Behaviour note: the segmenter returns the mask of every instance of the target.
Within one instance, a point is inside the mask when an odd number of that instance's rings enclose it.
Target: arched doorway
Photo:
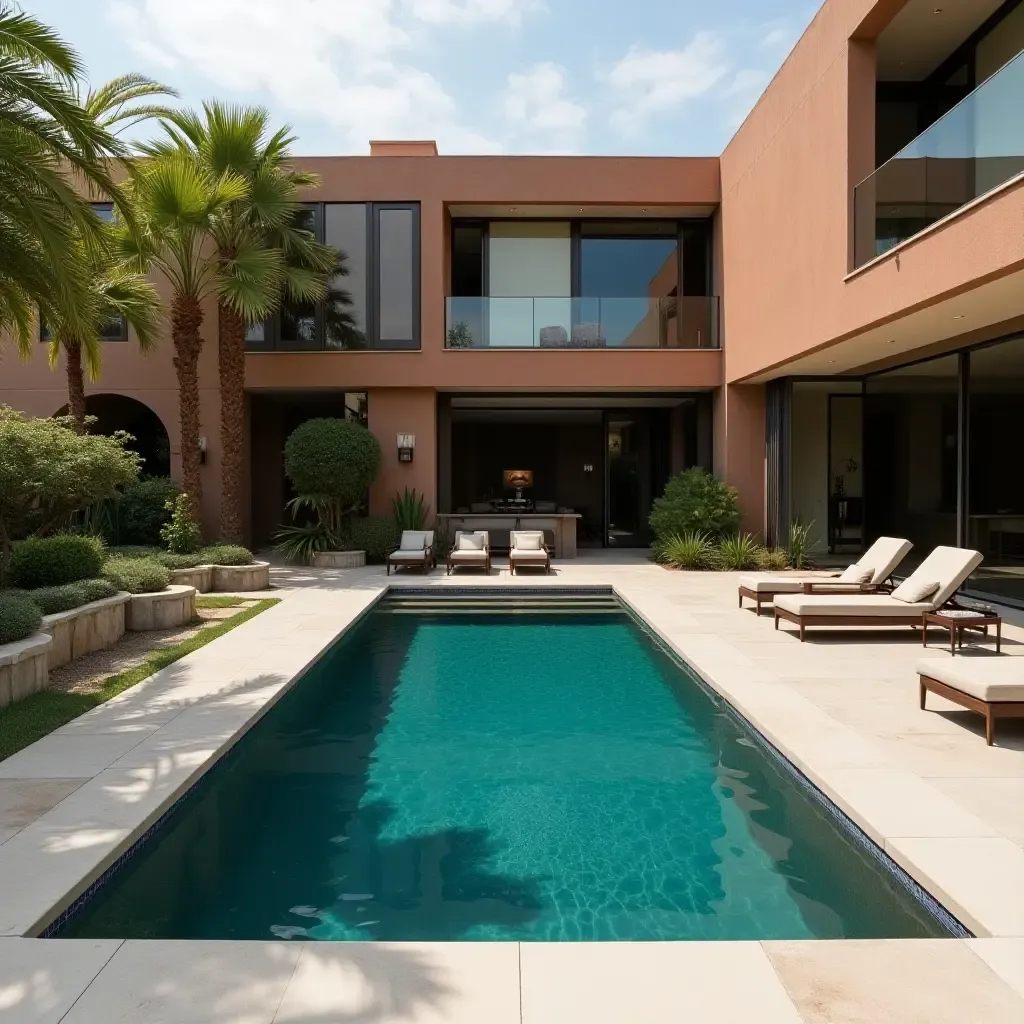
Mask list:
[[[141,474],[147,476],[170,476],[170,446],[168,434],[162,422],[155,412],[142,402],[128,396],[110,393],[89,395],[86,399],[86,414],[97,419],[90,427],[91,432],[109,435],[117,431],[125,431],[133,437],[128,446],[142,457]],[[56,415],[67,415],[66,405]]]

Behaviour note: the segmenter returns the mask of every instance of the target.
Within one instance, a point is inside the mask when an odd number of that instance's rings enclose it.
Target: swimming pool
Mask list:
[[[945,924],[866,843],[858,842],[737,716],[654,641],[611,597],[523,599],[515,606],[408,595],[382,601],[257,724],[57,933],[69,937],[391,940],[608,940],[916,937],[949,934]]]

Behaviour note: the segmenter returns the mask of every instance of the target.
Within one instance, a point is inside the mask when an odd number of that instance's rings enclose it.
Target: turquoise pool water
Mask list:
[[[372,613],[270,712],[61,931],[64,936],[248,939],[559,940],[739,939],[942,935],[943,927],[875,859],[853,842],[725,708],[659,648],[626,613],[444,614],[383,608]]]

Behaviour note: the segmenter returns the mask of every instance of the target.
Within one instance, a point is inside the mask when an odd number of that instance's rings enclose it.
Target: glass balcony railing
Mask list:
[[[855,266],[860,266],[1024,171],[1024,122],[1019,114],[1024,93],[1024,50],[855,188]]]
[[[673,296],[660,298],[596,297],[451,297],[447,298],[446,348],[499,349],[547,348],[553,349],[633,348],[638,349],[680,348],[685,349],[718,348],[718,297],[685,296],[681,299]]]

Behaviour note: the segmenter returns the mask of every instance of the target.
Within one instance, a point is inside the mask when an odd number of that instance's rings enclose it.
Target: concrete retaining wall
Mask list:
[[[53,641],[49,633],[37,632],[27,639],[0,646],[0,708],[48,687],[48,673],[47,656]]]
[[[118,641],[125,632],[126,606],[132,595],[122,591],[115,596],[95,601],[67,611],[44,616],[42,621],[41,630],[51,636],[53,641],[48,654],[48,669],[57,668],[75,659],[110,646]]]

